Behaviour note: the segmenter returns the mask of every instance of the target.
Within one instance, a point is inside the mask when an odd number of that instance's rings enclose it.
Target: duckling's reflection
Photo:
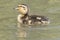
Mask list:
[[[31,26],[27,25],[20,24],[18,21],[17,25],[18,29],[17,30],[17,38],[20,40],[25,40],[29,38],[29,35],[31,30]]]
[[[18,30],[17,35],[17,37],[24,38],[28,37],[27,36],[27,33],[22,24],[18,23],[17,24],[18,29],[16,30]]]

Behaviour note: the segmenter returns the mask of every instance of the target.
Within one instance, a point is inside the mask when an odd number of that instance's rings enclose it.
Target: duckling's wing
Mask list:
[[[30,19],[32,22],[33,23],[44,24],[49,24],[50,22],[48,18],[44,16],[32,15],[31,14]]]
[[[44,16],[32,15],[30,17],[31,19],[40,20],[47,21],[48,19],[48,18]]]

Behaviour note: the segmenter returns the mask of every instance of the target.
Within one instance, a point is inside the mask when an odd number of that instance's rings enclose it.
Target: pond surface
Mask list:
[[[19,27],[23,27],[21,29],[18,27],[16,22],[13,22],[14,20],[10,20],[10,19],[9,20],[3,20],[1,21],[1,25],[0,25],[0,40],[60,40],[60,26],[53,26],[53,25],[41,26],[41,25],[35,25],[35,26],[26,26],[26,25],[24,25]],[[20,31],[22,31],[23,33],[26,33],[26,37],[19,37],[20,35],[19,32],[22,33]],[[24,32],[23,32],[24,31]]]
[[[50,0],[49,1],[47,0],[31,0],[33,1],[29,0],[30,1],[26,0],[27,1],[23,0],[0,0],[0,40],[60,40],[60,0],[54,0],[56,1],[52,0],[54,1]],[[29,5],[30,7],[30,13],[28,14],[42,15],[49,17],[51,22],[49,25],[45,26],[41,25],[43,26],[39,25],[32,26],[22,25],[22,27],[21,24],[19,28],[17,22],[17,17],[18,13],[14,8],[20,3],[25,3]],[[24,36],[24,33],[26,33],[24,37],[20,37],[20,35],[21,31]],[[22,28],[20,28],[21,26]]]

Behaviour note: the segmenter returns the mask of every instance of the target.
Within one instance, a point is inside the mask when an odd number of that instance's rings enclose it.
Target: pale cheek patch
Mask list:
[[[36,18],[40,20],[41,18],[42,17],[38,17]]]
[[[28,8],[24,8],[20,7],[19,10],[20,13],[26,14],[28,10],[26,9]],[[24,9],[25,9],[25,10],[24,11]]]

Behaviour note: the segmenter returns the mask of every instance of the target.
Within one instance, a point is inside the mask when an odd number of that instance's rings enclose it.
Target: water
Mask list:
[[[41,26],[27,26],[30,28],[22,28],[26,30],[23,31],[25,31],[27,35],[25,40],[60,40],[60,26],[43,26],[39,25]],[[21,39],[20,37],[19,39]],[[20,30],[21,30],[21,29],[20,28]],[[18,33],[18,35],[19,35],[19,34]]]
[[[27,26],[27,25],[23,25],[19,27],[23,27],[21,29],[18,27],[17,22],[15,22],[17,20],[14,18],[14,19],[2,20],[0,24],[0,40],[59,40],[60,39],[60,26],[53,26],[53,25],[48,25],[48,26],[35,25],[35,26]],[[20,33],[22,32],[22,33],[27,33],[22,35],[26,35],[27,36],[19,37],[20,36]],[[21,32],[19,33],[19,32]],[[15,20],[15,21],[14,20]]]
[[[42,0],[31,0],[33,1],[29,0],[30,1],[26,0],[27,1],[23,0],[0,0],[0,40],[60,40],[60,1],[58,0],[53,1],[55,0],[51,1],[52,0],[44,0],[46,1]],[[29,5],[30,9],[30,13],[29,14],[43,15],[49,17],[51,22],[49,25],[45,26],[38,25],[32,26],[23,25],[19,25],[19,28],[18,26],[17,17],[18,13],[14,8],[20,3],[25,3]],[[20,34],[21,34],[21,35],[20,36]]]

